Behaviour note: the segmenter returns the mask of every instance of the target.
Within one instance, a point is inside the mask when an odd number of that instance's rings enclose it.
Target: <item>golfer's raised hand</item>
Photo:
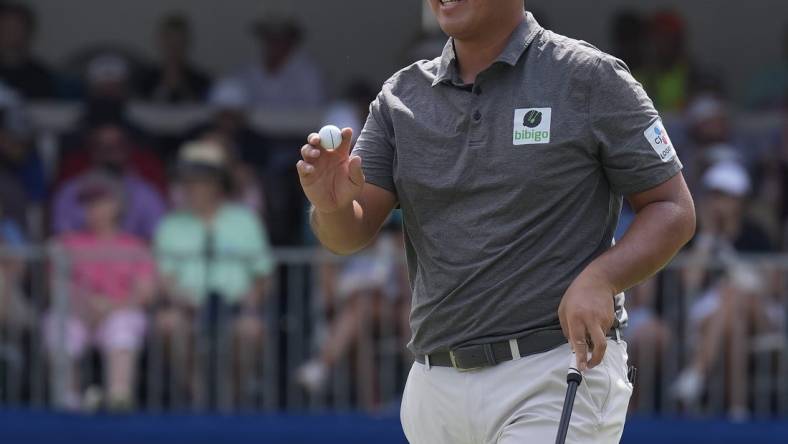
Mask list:
[[[305,145],[301,149],[302,160],[297,163],[297,169],[302,187],[307,197],[317,210],[325,213],[329,213],[346,207],[352,204],[353,200],[359,198],[364,182],[364,177],[361,167],[361,158],[357,156],[350,156],[350,148],[352,137],[352,129],[346,127],[342,132],[342,143],[334,150],[325,150],[320,144],[320,137],[314,133],[310,134]]]
[[[581,273],[573,282],[564,295],[560,304],[558,313],[561,326],[575,353],[577,361],[577,369],[582,372],[601,363],[607,346],[607,333],[612,327],[615,319],[614,304],[614,292],[613,287],[602,280],[586,273]],[[588,357],[589,350],[592,354],[590,361]]]

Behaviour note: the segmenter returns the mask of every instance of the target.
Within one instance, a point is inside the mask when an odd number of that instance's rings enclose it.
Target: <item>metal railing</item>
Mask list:
[[[164,306],[157,297],[143,306],[148,325],[142,346],[134,353],[130,405],[110,406],[151,411],[184,410],[253,411],[396,410],[411,360],[405,348],[408,336],[405,318],[410,305],[402,256],[389,249],[373,249],[359,256],[341,258],[316,249],[279,249],[275,253],[278,265],[270,280],[263,308],[254,314],[264,327],[250,349],[239,342],[238,307],[210,304],[195,308],[181,327],[180,343],[161,336],[157,323]],[[788,355],[786,323],[788,256],[784,255],[742,257],[735,262],[698,262],[681,255],[656,277],[630,291],[627,301],[631,324],[625,332],[632,361],[640,370],[631,406],[633,412],[650,414],[751,417],[788,416]],[[57,248],[4,250],[0,256],[0,405],[92,409],[107,404],[107,359],[94,346],[73,366],[69,357],[69,314],[72,307],[72,258]],[[56,333],[50,351],[44,336],[45,312],[50,314]],[[78,380],[78,404],[69,391]],[[694,281],[691,275],[700,270],[705,276]],[[206,316],[217,309],[222,315]]]
[[[693,416],[715,416],[726,415],[737,420],[788,416],[788,386],[784,377],[788,372],[788,290],[785,279],[788,275],[788,254],[738,256],[733,261],[729,258],[716,258],[710,261],[697,261],[692,256],[685,254],[676,258],[655,278],[629,291],[627,305],[633,320],[626,334],[630,349],[630,358],[639,369],[639,380],[631,404],[632,411],[648,414],[681,414]],[[705,275],[701,280],[692,275],[699,272]]]

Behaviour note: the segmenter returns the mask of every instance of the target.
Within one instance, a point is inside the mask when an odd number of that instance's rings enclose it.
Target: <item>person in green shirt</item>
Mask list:
[[[687,46],[687,29],[683,18],[675,12],[665,9],[654,14],[648,21],[650,48],[647,59],[640,65],[632,68],[633,76],[640,81],[652,99],[657,110],[663,113],[679,112],[685,107],[690,96],[699,90],[715,91],[719,89],[719,79],[709,73],[701,71],[690,55]]]
[[[182,208],[168,214],[157,228],[154,241],[159,271],[162,277],[164,292],[156,318],[157,329],[174,364],[186,371],[189,363],[196,358],[197,370],[192,388],[197,396],[203,395],[203,388],[208,390],[209,403],[218,403],[227,391],[217,389],[229,368],[234,374],[232,393],[235,402],[245,399],[260,361],[264,329],[262,314],[263,299],[267,291],[267,279],[275,266],[264,225],[256,214],[242,205],[232,202],[228,192],[231,187],[226,152],[222,145],[209,140],[187,143],[179,154],[177,170]],[[195,334],[200,335],[199,354],[187,352],[193,347],[184,347],[177,344],[188,344]]]

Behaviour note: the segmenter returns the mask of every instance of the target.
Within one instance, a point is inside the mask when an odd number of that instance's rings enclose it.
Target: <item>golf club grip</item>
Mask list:
[[[574,401],[576,393],[580,380],[574,377],[569,377],[573,375],[579,375],[579,373],[570,373],[568,376],[568,385],[566,395],[560,420],[555,444],[565,444],[567,434],[573,408]]]

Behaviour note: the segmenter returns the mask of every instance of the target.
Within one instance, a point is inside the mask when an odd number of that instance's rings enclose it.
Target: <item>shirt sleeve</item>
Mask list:
[[[361,157],[362,161],[362,167],[365,177],[365,181],[390,191],[396,195],[396,190],[393,177],[393,171],[395,148],[393,133],[393,128],[388,107],[384,99],[384,94],[382,91],[371,104],[368,117],[355,145],[353,153]]]
[[[592,80],[589,108],[591,130],[598,144],[600,161],[613,191],[623,195],[627,195],[647,190],[667,181],[682,169],[681,163],[656,109],[640,83],[635,80],[623,62],[610,56],[603,56],[598,61]]]
[[[63,234],[74,230],[79,226],[80,210],[76,197],[77,191],[75,186],[69,182],[55,195],[54,199],[53,208],[52,226],[54,234]]]

